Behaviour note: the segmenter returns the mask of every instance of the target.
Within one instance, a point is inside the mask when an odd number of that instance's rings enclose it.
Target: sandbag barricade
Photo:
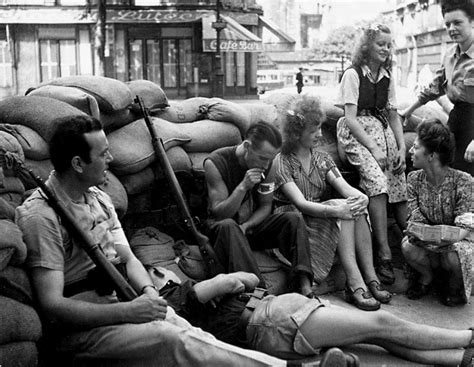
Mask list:
[[[159,113],[169,106],[168,100],[164,92],[159,85],[153,82],[146,80],[135,80],[126,82],[130,90],[133,97],[140,96],[142,99],[145,106],[149,110],[151,114]],[[132,110],[136,113],[140,113],[139,107],[134,103],[132,106]]]
[[[175,101],[171,102],[169,107],[162,110],[158,110],[153,112],[153,116],[166,120],[170,122],[179,123],[188,123],[204,119],[206,110],[201,108],[201,106],[205,106],[209,103],[209,99],[204,97],[194,97],[181,101]]]
[[[238,104],[218,98],[212,98],[206,105],[201,107],[205,114],[206,118],[214,121],[227,122],[234,124],[240,131],[241,135],[244,136],[251,123],[251,116],[250,111],[246,109]]]

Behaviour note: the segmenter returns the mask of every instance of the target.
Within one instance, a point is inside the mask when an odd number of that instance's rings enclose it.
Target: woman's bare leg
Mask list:
[[[334,305],[322,307],[312,313],[300,329],[303,334],[313,347],[342,346],[357,343],[369,342],[376,340],[383,343],[387,342],[411,349],[424,350],[436,350],[461,348],[469,345],[472,337],[472,330],[454,330],[441,328],[415,323],[401,319],[390,313],[383,310],[371,312],[366,312]]]
[[[433,279],[433,273],[431,260],[427,250],[411,244],[405,237],[402,241],[401,249],[404,257],[407,263],[413,268],[420,273],[420,277],[417,281],[423,284],[427,285],[431,283]]]
[[[381,194],[369,198],[369,202],[368,209],[371,222],[375,239],[377,243],[377,254],[379,258],[386,260],[391,260],[392,256],[388,241],[387,222],[387,194]]]
[[[376,274],[373,261],[373,252],[371,234],[368,222],[367,221],[366,216],[361,216],[355,222],[355,245],[357,258],[361,273],[362,273],[363,277],[367,283],[373,280],[379,280]]]
[[[345,272],[348,285],[354,290],[361,287],[365,290],[367,290],[365,283],[360,271],[357,263],[354,233],[355,231],[355,220],[342,220],[339,241],[337,249],[343,268]]]

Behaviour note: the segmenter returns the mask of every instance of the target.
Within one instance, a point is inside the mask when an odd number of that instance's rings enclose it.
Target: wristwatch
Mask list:
[[[158,294],[159,292],[158,288],[155,285],[149,284],[146,285],[141,288],[140,294],[144,294],[145,289],[149,287],[153,288]]]

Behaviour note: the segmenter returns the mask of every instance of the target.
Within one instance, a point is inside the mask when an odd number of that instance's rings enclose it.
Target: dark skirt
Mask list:
[[[474,104],[459,102],[454,105],[454,107],[450,113],[448,121],[448,126],[454,135],[456,147],[454,161],[452,165],[453,168],[461,170],[474,176],[474,163],[470,163],[464,160],[464,156],[466,148],[474,138]]]

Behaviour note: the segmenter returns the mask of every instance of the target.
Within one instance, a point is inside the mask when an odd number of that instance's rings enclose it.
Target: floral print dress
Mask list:
[[[444,224],[453,226],[455,218],[460,215],[469,212],[473,206],[473,178],[469,174],[455,169],[449,168],[446,176],[440,185],[436,186],[431,185],[426,179],[426,174],[424,170],[419,170],[412,172],[408,175],[408,203],[409,221],[433,225]],[[472,272],[473,262],[472,253],[474,248],[473,233],[468,238],[449,245],[440,247],[429,243],[423,243],[421,248],[437,253],[456,252],[460,260],[464,291],[463,294],[466,303],[469,299],[472,287]],[[406,236],[403,241],[410,241]],[[413,242],[413,244],[419,246],[417,242]]]

